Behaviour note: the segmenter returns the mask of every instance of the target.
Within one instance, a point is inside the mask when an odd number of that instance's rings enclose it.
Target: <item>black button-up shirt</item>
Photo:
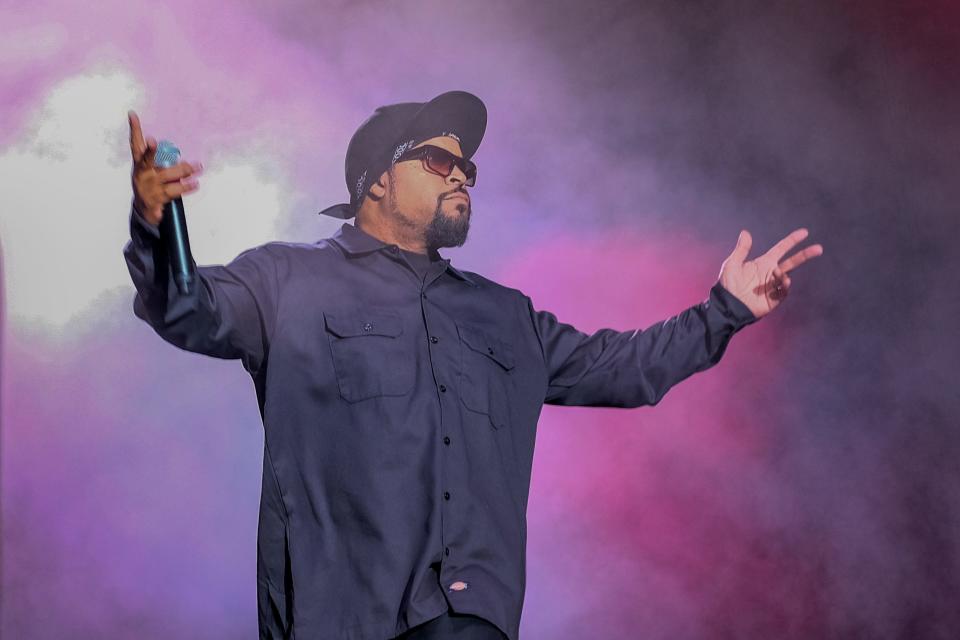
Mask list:
[[[227,265],[197,267],[200,286],[189,297],[178,294],[157,229],[131,212],[131,240],[123,250],[136,290],[133,310],[165,340],[181,348],[215,357],[240,359],[254,381],[265,432],[264,460],[258,535],[258,615],[261,638],[387,640],[450,609],[483,617],[517,640],[525,586],[526,511],[537,422],[543,404],[619,407],[655,405],[674,384],[718,362],[733,334],[757,318],[717,282],[703,302],[645,330],[583,332],[540,310],[520,291],[458,269],[435,252],[412,269],[405,252],[345,223],[333,237],[310,244],[271,242],[244,252]]]

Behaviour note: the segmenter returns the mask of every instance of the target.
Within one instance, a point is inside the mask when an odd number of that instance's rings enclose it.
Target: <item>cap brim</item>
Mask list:
[[[485,105],[477,96],[465,91],[450,91],[439,95],[428,102],[418,111],[405,131],[405,136],[420,138],[424,135],[438,135],[434,133],[439,126],[455,134],[460,140],[461,151],[464,158],[470,159],[477,150],[484,136],[487,120],[487,111]]]
[[[348,219],[354,217],[355,213],[352,209],[349,203],[342,203],[329,207],[318,212],[318,215],[326,215],[341,219]]]

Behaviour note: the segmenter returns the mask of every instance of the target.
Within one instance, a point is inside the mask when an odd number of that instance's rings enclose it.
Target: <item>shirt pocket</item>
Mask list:
[[[410,392],[414,383],[414,362],[412,346],[403,336],[403,322],[398,313],[388,310],[335,310],[323,312],[325,327],[331,350],[332,358],[341,397],[349,403],[380,396],[402,396]]]
[[[461,373],[460,394],[461,400],[465,407],[475,412],[487,414],[494,428],[505,428],[508,423],[508,392],[511,382],[511,372],[515,364],[512,344],[508,340],[496,337],[489,332],[474,326],[457,323],[457,328],[461,344]]]

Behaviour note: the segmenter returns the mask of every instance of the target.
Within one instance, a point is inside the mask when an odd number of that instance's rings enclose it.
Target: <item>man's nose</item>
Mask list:
[[[449,176],[447,176],[447,182],[451,184],[463,184],[466,180],[466,175],[458,166],[454,166]]]

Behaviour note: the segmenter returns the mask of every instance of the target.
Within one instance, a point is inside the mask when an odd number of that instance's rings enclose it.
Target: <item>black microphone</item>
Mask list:
[[[170,263],[174,279],[181,295],[187,295],[192,291],[195,280],[195,271],[189,241],[182,198],[178,196],[164,205],[160,228],[161,237],[166,241]],[[155,166],[162,168],[174,167],[180,160],[180,150],[171,142],[162,139],[158,144],[154,160]]]

